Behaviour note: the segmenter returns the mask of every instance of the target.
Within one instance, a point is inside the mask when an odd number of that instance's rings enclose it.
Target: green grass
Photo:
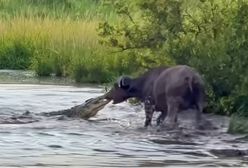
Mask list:
[[[65,19],[69,18],[74,20],[85,19],[83,20],[102,19],[110,19],[116,16],[113,11],[109,6],[102,5],[102,2],[99,0],[0,0],[0,17],[3,19],[9,19],[15,17],[23,16],[27,18],[32,17],[47,18],[47,17],[59,19]]]
[[[11,21],[0,21],[0,28],[1,32],[0,37],[1,41],[0,48],[0,68],[4,69],[8,68],[15,69],[32,69],[40,76],[47,76],[53,74],[57,76],[70,76],[78,82],[91,82],[95,83],[106,82],[110,80],[114,77],[126,72],[131,69],[130,67],[135,67],[135,60],[129,62],[132,58],[126,55],[120,56],[109,53],[107,48],[103,47],[99,44],[96,29],[98,21],[73,20],[69,19],[65,21],[60,19],[48,18],[41,19],[39,18],[30,18],[28,19],[21,17],[11,19]],[[18,61],[20,57],[22,60]]]
[[[0,69],[29,69],[33,70],[40,76],[46,76],[53,75],[66,77],[70,77],[80,83],[84,82],[99,83],[111,81],[114,78],[122,73],[130,73],[136,66],[136,61],[130,56],[110,53],[106,47],[102,47],[98,42],[98,35],[96,30],[100,21],[107,20],[115,21],[115,15],[112,9],[106,7],[96,0],[6,0],[0,0]]]

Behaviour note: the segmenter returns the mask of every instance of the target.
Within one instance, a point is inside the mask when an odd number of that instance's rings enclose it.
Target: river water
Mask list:
[[[248,147],[248,142],[242,139],[242,135],[230,135],[226,133],[228,122],[228,118],[219,116],[207,115],[208,120],[218,127],[218,129],[201,131],[193,130],[187,127],[191,122],[192,118],[187,116],[193,112],[182,112],[179,122],[184,123],[186,127],[178,131],[171,132],[162,130],[158,132],[155,126],[148,129],[143,128],[144,116],[144,112],[141,105],[133,106],[126,102],[118,105],[109,104],[94,117],[88,120],[52,117],[44,118],[37,122],[22,124],[0,124],[0,167],[9,168],[42,168],[46,167],[57,168],[68,167],[72,168],[87,167],[176,167],[180,166],[187,167],[205,167],[209,166],[224,167],[248,167],[248,159],[247,155]],[[94,86],[82,86],[78,87],[74,86],[51,84],[47,85],[41,84],[27,84],[27,82],[15,82],[11,79],[9,83],[5,80],[4,84],[0,84],[0,121],[12,116],[24,113],[27,110],[34,113],[64,109],[80,104],[86,100],[103,94],[103,88]]]

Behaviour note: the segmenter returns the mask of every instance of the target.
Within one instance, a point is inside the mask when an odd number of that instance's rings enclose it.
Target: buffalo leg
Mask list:
[[[158,116],[157,121],[157,126],[159,126],[162,122],[163,124],[163,122],[165,119],[167,115],[167,112],[166,111],[162,111],[160,115]]]
[[[167,104],[168,110],[167,109],[168,114],[167,118],[165,120],[164,125],[168,125],[170,129],[171,128],[174,128],[176,126],[177,122],[177,115],[179,108],[179,104],[176,98],[168,98]]]
[[[198,128],[202,127],[202,116],[203,110],[204,98],[204,94],[202,90],[197,88],[196,92],[195,93],[195,97],[196,113],[196,125]]]
[[[150,125],[151,125],[153,115],[154,111],[154,106],[151,99],[150,98],[149,96],[148,98],[146,98],[144,103],[145,109],[145,117],[146,115],[145,123],[145,127],[149,126]]]
[[[203,103],[204,102],[200,101],[196,104],[196,127],[199,129],[205,129],[202,127],[204,127],[202,118],[203,108]]]
[[[202,114],[203,108],[202,103],[198,103],[196,106],[197,111],[196,112],[196,122],[199,123],[201,122],[202,118]]]
[[[152,121],[153,112],[149,112],[151,111],[147,112],[146,110],[146,118],[145,123],[145,127],[148,127],[150,125],[151,127],[152,123],[151,125]]]

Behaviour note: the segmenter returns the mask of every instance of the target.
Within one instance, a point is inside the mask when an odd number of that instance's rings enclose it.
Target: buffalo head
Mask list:
[[[121,103],[129,98],[134,96],[133,94],[135,90],[134,85],[134,80],[126,76],[122,76],[124,77],[120,77],[109,92],[107,93],[105,98],[111,100],[113,100],[113,104]]]

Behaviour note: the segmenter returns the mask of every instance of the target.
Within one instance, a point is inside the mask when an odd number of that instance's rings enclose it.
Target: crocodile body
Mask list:
[[[98,97],[86,100],[84,103],[73,107],[69,109],[61,110],[56,111],[39,113],[39,115],[46,116],[54,116],[63,115],[69,117],[73,117],[87,119],[96,115],[98,111],[100,111],[106,104],[110,102],[110,100],[108,100],[104,99],[104,96],[100,96]]]

